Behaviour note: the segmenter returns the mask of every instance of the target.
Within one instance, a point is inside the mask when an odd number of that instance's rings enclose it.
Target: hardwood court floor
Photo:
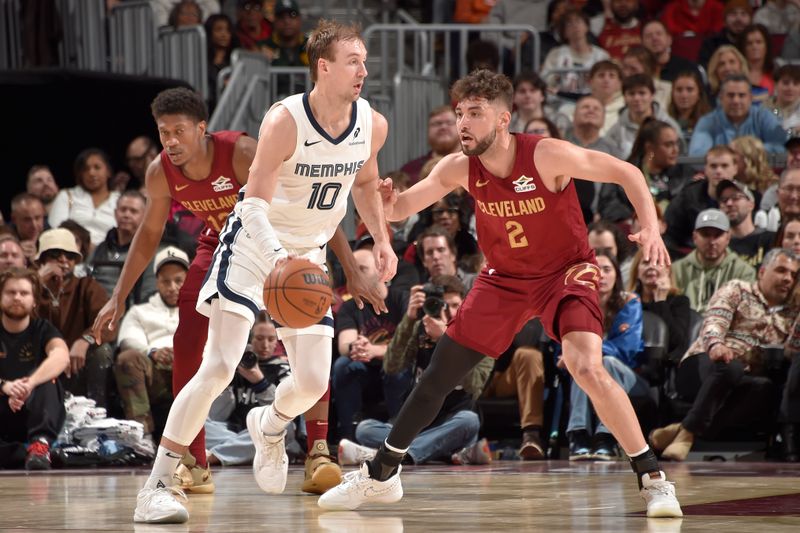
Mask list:
[[[669,476],[675,482],[686,515],[682,520],[646,519],[633,477],[626,463],[527,463],[502,461],[486,467],[435,466],[408,468],[402,476],[406,496],[399,504],[372,506],[353,512],[324,512],[316,506],[316,497],[299,493],[303,473],[300,467],[291,467],[286,492],[279,496],[269,496],[258,492],[249,467],[218,469],[214,472],[217,494],[189,496],[189,524],[165,526],[133,524],[132,518],[135,496],[149,470],[110,469],[41,473],[0,473],[0,531],[55,532],[229,532],[292,531],[370,532],[385,533],[447,531],[619,531],[665,533],[697,531],[718,533],[800,531],[800,466],[771,463],[691,463],[665,466]]]

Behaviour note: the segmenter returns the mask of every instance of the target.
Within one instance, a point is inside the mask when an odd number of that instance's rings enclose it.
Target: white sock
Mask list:
[[[265,435],[274,436],[281,434],[292,419],[286,417],[277,411],[273,403],[267,406],[265,413],[262,414],[261,421],[261,430]]]
[[[156,455],[155,461],[150,476],[146,482],[144,488],[153,489],[161,487],[168,487],[173,485],[173,475],[182,457],[181,455],[162,446],[159,446]]]

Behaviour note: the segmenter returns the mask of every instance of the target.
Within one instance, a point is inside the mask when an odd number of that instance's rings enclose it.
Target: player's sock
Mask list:
[[[288,417],[277,411],[273,402],[266,409],[266,411],[261,418],[261,429],[264,434],[270,436],[276,436],[282,433],[292,418]]]
[[[657,477],[660,477],[660,468],[655,454],[649,446],[646,446],[642,451],[630,456],[630,462],[633,470],[637,477],[640,490],[643,488],[642,479],[642,475],[647,474],[656,474]]]
[[[150,476],[145,484],[145,488],[152,489],[167,487],[173,485],[172,478],[174,473],[182,457],[183,456],[162,446],[159,446]]]
[[[393,447],[386,442],[384,442],[379,449],[376,455],[372,460],[367,462],[368,467],[371,478],[381,482],[385,481],[397,473],[398,467],[406,455],[407,449],[401,450]]]
[[[326,441],[328,432],[328,416],[330,393],[330,382],[326,391],[314,406],[305,413],[307,437],[309,452],[311,452],[311,446],[317,441]]]
[[[208,468],[205,445],[205,434],[203,428],[195,439],[189,446],[189,451],[195,459],[198,466],[204,469]]]

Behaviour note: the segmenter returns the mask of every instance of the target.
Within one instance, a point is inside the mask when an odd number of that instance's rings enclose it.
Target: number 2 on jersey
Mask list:
[[[508,237],[511,248],[519,248],[528,246],[528,242],[527,238],[524,234],[524,229],[520,223],[514,220],[510,220],[505,222],[505,227],[508,233]]]
[[[307,205],[307,209],[312,209],[316,208],[322,210],[330,210],[335,206],[337,198],[341,188],[341,183],[333,182],[323,184],[321,183],[313,183],[311,196]]]

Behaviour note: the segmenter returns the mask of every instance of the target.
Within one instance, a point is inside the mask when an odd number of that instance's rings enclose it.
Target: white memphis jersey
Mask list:
[[[291,248],[299,248],[325,245],[330,239],[346,213],[348,197],[356,174],[370,157],[372,129],[372,111],[368,102],[360,97],[352,107],[351,120],[347,128],[339,137],[334,139],[318,124],[311,111],[307,93],[291,96],[274,105],[283,105],[293,116],[297,129],[296,148],[291,158],[283,163],[280,169],[277,187],[270,206],[269,219],[280,242]]]

